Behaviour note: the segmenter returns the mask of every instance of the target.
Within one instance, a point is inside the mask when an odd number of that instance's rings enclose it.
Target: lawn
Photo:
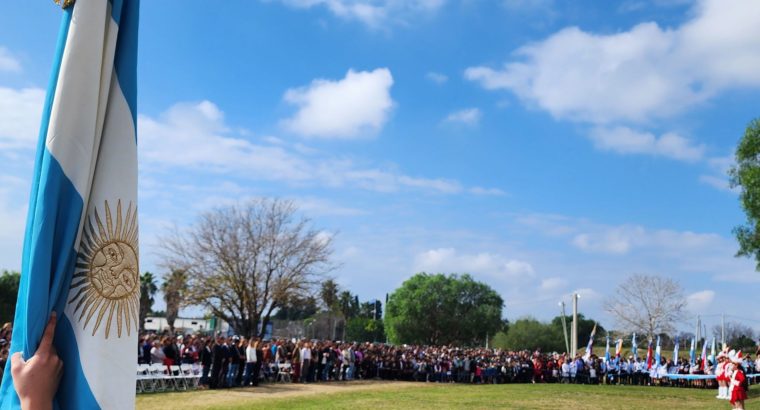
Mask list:
[[[656,409],[731,409],[728,401],[719,401],[714,398],[716,391],[710,390],[657,387],[606,386],[543,384],[469,385],[365,382],[361,383],[335,383],[304,386],[296,385],[268,386],[256,389],[241,389],[218,391],[203,391],[138,395],[137,409],[332,409],[446,409],[455,408],[478,409]],[[754,385],[749,394],[750,398],[744,406],[748,409],[760,409],[760,387]]]

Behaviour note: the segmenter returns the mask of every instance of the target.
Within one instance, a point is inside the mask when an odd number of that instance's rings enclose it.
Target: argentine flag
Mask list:
[[[135,404],[135,371],[137,351],[139,301],[137,203],[136,102],[136,70],[139,0],[78,0],[74,5],[64,9],[52,74],[43,111],[22,256],[22,271],[10,353],[21,351],[27,360],[35,353],[51,311],[59,313],[54,343],[64,365],[64,372],[54,404],[60,409],[133,409]],[[19,408],[20,404],[12,382],[9,360],[0,387],[0,409]]]
[[[655,360],[655,367],[660,366],[661,360],[661,352],[660,337],[658,334],[657,341],[655,351],[655,357],[654,362]]]

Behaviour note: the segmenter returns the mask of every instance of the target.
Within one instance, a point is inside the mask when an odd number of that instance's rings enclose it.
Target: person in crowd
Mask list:
[[[244,375],[243,386],[248,386],[252,385],[253,381],[253,377],[255,372],[255,368],[258,361],[257,352],[257,346],[258,342],[254,339],[251,339],[244,350],[246,355]]]
[[[211,372],[209,384],[211,389],[223,387],[223,378],[222,373],[227,359],[225,345],[226,345],[225,340],[222,336],[218,336],[212,350],[212,357]]]
[[[199,384],[208,388],[209,384],[209,375],[213,359],[213,354],[214,338],[209,338],[203,342],[203,346],[200,352],[199,357],[200,362],[202,371],[200,381],[199,379]]]
[[[733,355],[729,354],[731,363],[728,368],[728,373],[731,375],[729,384],[730,392],[730,402],[734,409],[743,410],[744,408],[744,402],[747,398],[748,382],[746,375],[741,365],[743,360],[741,351]]]
[[[151,364],[165,364],[166,357],[163,346],[159,338],[154,338],[150,352],[151,360]]]
[[[310,342],[306,341],[302,345],[300,353],[301,363],[301,383],[307,383],[310,381],[311,361],[311,346]]]
[[[236,380],[238,368],[240,364],[240,354],[238,347],[239,338],[237,336],[233,336],[227,339],[227,362],[226,381],[225,383],[226,387],[236,387]]]

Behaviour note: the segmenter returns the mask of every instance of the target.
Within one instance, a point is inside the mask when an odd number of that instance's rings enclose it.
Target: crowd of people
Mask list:
[[[12,323],[5,323],[0,330],[0,381],[2,381],[3,373],[2,369],[4,369],[7,362],[9,358],[9,354],[10,342],[12,335]]]
[[[229,336],[206,337],[191,335],[173,337],[152,335],[144,335],[140,348],[140,363],[180,364],[184,363],[201,365],[202,370],[201,385],[210,388],[224,388],[256,385],[262,380],[274,380],[283,364],[288,370],[290,380],[295,383],[308,383],[360,379],[375,379],[451,383],[564,383],[651,385],[667,385],[697,387],[718,387],[715,379],[668,378],[666,374],[695,375],[715,374],[716,366],[711,360],[693,363],[681,358],[676,362],[663,358],[659,364],[634,356],[609,360],[596,356],[571,358],[565,354],[478,348],[461,348],[450,346],[398,346],[376,343],[353,343],[319,340],[276,340],[266,341]],[[760,356],[756,362],[748,355],[743,357],[740,365],[746,373],[760,372]]]

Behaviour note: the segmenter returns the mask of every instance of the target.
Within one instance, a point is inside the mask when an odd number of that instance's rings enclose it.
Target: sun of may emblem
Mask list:
[[[139,298],[137,209],[130,203],[123,218],[121,201],[119,199],[116,209],[116,217],[114,221],[108,201],[105,201],[105,226],[96,207],[93,215],[89,216],[85,222],[76,267],[71,286],[73,296],[68,303],[76,303],[74,312],[79,312],[79,321],[85,320],[83,328],[86,329],[91,320],[95,319],[92,331],[93,337],[105,319],[105,338],[109,337],[112,322],[115,317],[117,334],[120,338],[124,329],[129,336],[133,324],[138,327]]]

